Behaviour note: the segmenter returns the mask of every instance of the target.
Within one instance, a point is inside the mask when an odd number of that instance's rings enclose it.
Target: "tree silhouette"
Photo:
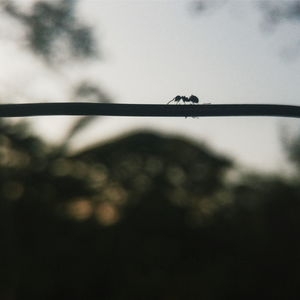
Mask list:
[[[206,146],[178,137],[165,136],[150,132],[138,132],[97,145],[71,156],[52,147],[30,134],[23,122],[17,126],[1,121],[1,164],[1,238],[5,243],[1,250],[1,299],[96,299],[138,299],[142,298],[173,299],[238,299],[242,298],[250,299],[264,295],[271,297],[298,297],[298,244],[300,207],[298,181],[274,175],[246,174],[240,177],[238,181],[230,183],[226,180],[226,173],[234,168],[234,163],[225,157],[215,153]]]
[[[61,0],[51,4],[49,1],[38,1],[33,5],[31,14],[23,12],[11,1],[4,1],[3,5],[5,10],[8,14],[21,22],[27,27],[28,31],[27,39],[32,50],[43,57],[50,62],[54,62],[58,55],[64,53],[66,59],[68,57],[67,52],[72,56],[77,58],[84,57],[92,57],[98,53],[98,49],[97,49],[91,28],[80,23],[76,17],[75,12],[75,8],[76,0]]]
[[[4,285],[13,287],[17,299],[29,298],[63,299],[65,294],[78,300],[88,294],[91,300],[94,296],[114,295],[121,298],[123,293],[131,297],[131,287],[124,282],[119,291],[114,289],[114,280],[122,282],[124,278],[138,280],[140,264],[144,261],[146,269],[151,267],[154,277],[159,274],[159,266],[155,265],[155,260],[167,268],[161,280],[152,278],[148,284],[140,282],[135,293],[139,294],[152,287],[155,293],[159,292],[175,262],[173,258],[167,258],[174,244],[180,244],[185,231],[197,225],[196,217],[193,213],[194,208],[208,218],[217,210],[217,204],[209,209],[207,198],[213,199],[214,194],[223,187],[223,173],[230,165],[229,160],[212,154],[208,149],[177,138],[167,138],[148,133],[132,135],[106,145],[100,146],[72,157],[68,157],[45,144],[28,133],[23,124],[12,126],[2,122],[2,152],[8,154],[3,159],[1,167],[1,204],[10,207],[4,212],[9,214],[10,222],[4,222],[3,234],[8,240],[6,253],[15,253],[7,267],[12,273],[11,282]],[[131,262],[137,270],[131,274],[129,269]],[[141,246],[141,238],[147,245]],[[7,232],[7,223],[12,227]],[[164,250],[161,258],[159,249]],[[132,262],[132,254],[137,259]],[[84,212],[87,206],[91,211]],[[166,248],[160,248],[163,242]]]
[[[51,1],[43,0],[35,1],[26,12],[21,4],[14,1],[2,0],[0,4],[3,10],[0,12],[9,16],[23,24],[26,32],[24,44],[29,46],[29,50],[33,52],[37,58],[41,58],[47,68],[57,72],[61,77],[60,68],[66,67],[70,60],[74,64],[89,59],[98,59],[101,53],[98,45],[98,41],[95,37],[93,28],[85,24],[80,19],[76,7],[78,1],[74,0],[67,0]],[[83,77],[76,83],[71,85],[71,93],[67,98],[76,101],[105,102],[103,103],[112,102],[111,97],[100,87],[98,82],[93,81]],[[76,118],[70,130],[66,133],[65,142],[61,147],[60,151],[67,151],[69,142],[73,136],[86,127],[98,117],[87,116]],[[47,101],[47,96],[44,100]]]

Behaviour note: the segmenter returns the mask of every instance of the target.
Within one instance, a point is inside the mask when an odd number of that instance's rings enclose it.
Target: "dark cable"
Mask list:
[[[142,104],[119,104],[93,103],[82,102],[80,103],[60,102],[54,103],[35,103],[13,104],[0,104],[0,117],[19,117],[42,116],[75,115],[108,116],[121,116],[144,117],[217,117],[240,116],[270,116],[300,118],[300,107],[291,105],[257,104],[212,104],[190,105],[174,105]]]

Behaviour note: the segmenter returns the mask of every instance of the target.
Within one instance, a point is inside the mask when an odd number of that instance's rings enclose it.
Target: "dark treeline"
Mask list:
[[[299,277],[300,191],[297,175],[292,179],[285,179],[278,176],[242,175],[235,181],[227,181],[228,173],[235,169],[234,162],[203,145],[178,137],[165,136],[149,132],[138,132],[98,145],[74,155],[68,155],[64,149],[51,147],[30,133],[25,124],[13,125],[2,121],[0,140],[0,212],[1,216],[0,283],[1,299],[242,299],[253,299],[263,296],[269,299],[299,298]],[[299,161],[299,144],[296,140],[289,148],[290,155],[297,166]]]

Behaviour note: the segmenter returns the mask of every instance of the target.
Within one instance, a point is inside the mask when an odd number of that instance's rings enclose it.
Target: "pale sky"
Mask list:
[[[193,93],[205,102],[217,103],[267,103],[300,105],[300,58],[288,59],[282,56],[283,52],[291,52],[298,40],[300,24],[285,24],[272,32],[265,31],[261,12],[255,9],[253,1],[237,0],[220,10],[197,15],[191,11],[188,0],[175,1],[155,0],[118,1],[82,0],[77,10],[83,20],[95,28],[104,57],[95,63],[70,65],[52,70],[46,69],[43,64],[16,46],[12,37],[0,47],[0,66],[5,67],[8,71],[5,77],[0,75],[0,95],[10,95],[4,87],[12,85],[17,93],[13,98],[17,102],[31,95],[32,99],[41,101],[45,94],[52,101],[64,101],[68,91],[66,87],[69,83],[78,81],[81,77],[89,79],[103,87],[114,99],[116,103],[151,103],[164,104],[178,94],[188,96]],[[101,141],[133,129],[147,128],[173,134],[188,136],[197,141],[210,145],[215,151],[229,155],[242,165],[261,170],[285,170],[285,162],[279,138],[279,130],[282,125],[294,131],[300,128],[300,120],[295,119],[258,117],[244,118],[132,118],[106,117],[94,123],[74,139],[74,148],[81,148],[96,141]],[[64,128],[70,124],[71,117],[48,117],[46,118],[34,118],[37,132],[53,142],[64,137]],[[16,30],[15,36],[21,33]]]

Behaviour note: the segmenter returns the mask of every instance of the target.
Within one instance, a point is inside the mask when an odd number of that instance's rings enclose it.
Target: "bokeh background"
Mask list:
[[[5,119],[0,120],[0,295],[2,299],[251,299],[261,296],[269,298],[298,298],[299,274],[300,189],[299,184],[300,156],[299,120],[293,119],[257,117],[217,118],[41,117]],[[266,103],[299,105],[300,38],[300,1],[197,0],[149,1],[1,0],[0,5],[0,103],[82,101],[124,103],[166,103],[177,95],[197,95],[202,103],[220,104],[233,103]]]

